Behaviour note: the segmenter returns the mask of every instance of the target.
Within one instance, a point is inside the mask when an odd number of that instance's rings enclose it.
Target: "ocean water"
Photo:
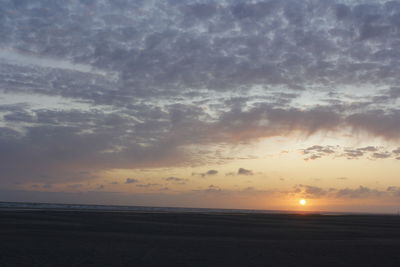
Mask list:
[[[216,213],[253,214],[309,214],[332,215],[354,215],[365,214],[367,213],[340,212],[310,211],[304,211],[272,210],[235,209],[196,208],[178,207],[156,207],[134,206],[110,205],[98,205],[76,204],[45,203],[13,202],[0,202],[0,210],[45,210],[80,211],[93,211],[116,212],[169,212],[167,213],[176,212],[187,213],[191,212],[196,213]]]

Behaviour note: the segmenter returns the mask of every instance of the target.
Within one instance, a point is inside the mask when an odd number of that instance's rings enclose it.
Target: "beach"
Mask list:
[[[0,266],[400,266],[400,217],[387,215],[367,215],[263,214],[184,212],[85,211],[79,210],[31,210],[5,209],[0,212]]]

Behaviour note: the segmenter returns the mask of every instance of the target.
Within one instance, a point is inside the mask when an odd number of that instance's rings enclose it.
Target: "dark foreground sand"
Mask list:
[[[172,213],[108,212],[39,210],[26,211],[4,210],[0,212],[0,266],[232,266],[400,266],[400,216],[337,216],[270,214],[226,214]]]

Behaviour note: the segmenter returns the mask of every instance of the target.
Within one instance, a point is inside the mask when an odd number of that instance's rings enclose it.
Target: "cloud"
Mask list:
[[[397,187],[388,187],[386,190],[372,189],[368,187],[360,185],[358,188],[329,188],[327,189],[315,186],[305,185],[300,184],[295,186],[291,191],[285,192],[286,194],[299,196],[312,199],[313,198],[371,198],[384,197],[399,196]]]
[[[164,88],[173,91],[184,88],[209,88],[215,90],[226,90],[231,87],[250,86],[273,84],[294,88],[297,80],[300,87],[308,83],[328,84],[333,80],[339,83],[354,83],[363,78],[365,82],[377,82],[378,76],[383,74],[376,61],[381,62],[390,55],[396,60],[396,56],[387,51],[395,43],[396,37],[393,33],[397,28],[396,20],[388,14],[388,7],[379,3],[374,4],[373,11],[364,5],[354,3],[340,4],[336,1],[315,1],[312,5],[288,0],[279,2],[265,1],[250,3],[236,1],[221,5],[201,1],[194,3],[156,3],[146,7],[143,3],[132,3],[121,1],[122,5],[111,2],[93,5],[92,20],[85,20],[85,7],[81,4],[57,3],[50,8],[59,19],[55,20],[51,15],[36,17],[29,7],[8,7],[18,11],[20,17],[35,18],[30,24],[23,20],[7,28],[5,33],[16,32],[20,50],[33,51],[43,57],[55,57],[68,58],[83,65],[91,65],[104,71],[114,71],[120,74],[121,84],[138,89],[133,92],[149,95]],[[40,31],[41,24],[54,25],[71,30],[67,35],[51,29]],[[379,50],[374,52],[368,42],[381,45]],[[379,72],[372,77],[362,74],[366,70]],[[39,37],[51,35],[55,37],[45,42]],[[101,31],[95,31],[97,25],[93,21],[102,22]],[[80,28],[74,28],[76,21],[72,17],[80,21]],[[14,20],[13,15],[5,13],[7,19]],[[12,40],[7,39],[1,42],[9,45]],[[378,19],[371,21],[367,18],[373,15]],[[359,45],[356,51],[351,45],[355,43]],[[338,56],[338,63],[329,57]],[[362,56],[367,65],[360,63]],[[398,8],[394,6],[389,9],[394,11]],[[34,33],[28,37],[25,32]],[[131,27],[140,23],[141,27]],[[296,29],[302,33],[296,35]],[[320,21],[317,26],[313,21]],[[206,75],[208,71],[214,75]],[[237,27],[234,32],[234,23]]]
[[[301,194],[303,196],[307,198],[319,198],[327,196],[327,194],[330,192],[326,190],[319,187],[307,185],[301,185],[301,184],[295,186],[293,192],[297,194]]]
[[[400,98],[400,87],[392,87],[391,89],[390,87],[389,94],[389,96],[392,98],[396,98],[394,99]]]
[[[381,110],[375,110],[363,113],[353,114],[347,117],[347,122],[355,129],[359,130],[363,130],[369,133],[377,136],[381,136],[390,139],[399,139],[400,123],[400,110],[395,110],[388,112]]]
[[[364,152],[358,149],[352,149],[346,148],[343,155],[344,155],[349,159],[354,159],[364,156]]]
[[[254,172],[251,170],[249,170],[244,168],[240,168],[235,172],[229,172],[224,175],[228,176],[232,176],[241,175],[250,176],[254,175]]]
[[[249,176],[254,175],[253,171],[251,170],[246,169],[242,168],[239,168],[237,174],[238,175],[245,175]]]
[[[0,113],[0,183],[9,185],[15,182],[49,183],[78,182],[94,179],[105,170],[203,165],[209,162],[205,150],[215,151],[218,144],[235,145],[270,137],[298,134],[304,136],[347,129],[396,142],[400,137],[399,83],[400,57],[397,52],[400,6],[388,0],[365,4],[355,1],[296,1],[292,0],[247,2],[242,0],[228,1],[222,4],[202,0],[154,2],[119,0],[88,3],[64,1],[32,3],[25,1],[4,1],[0,16]],[[393,158],[384,152],[348,148],[340,153],[351,159],[367,156],[373,159]],[[309,160],[329,156],[341,156],[330,151],[335,149],[327,146],[303,151]]]
[[[211,170],[206,171],[208,172],[200,173],[192,173],[193,176],[200,175],[198,176],[204,177],[209,176],[213,176],[218,174],[218,171],[216,170],[211,169]]]
[[[165,181],[166,179],[166,181],[175,183],[180,184],[185,184],[188,180],[189,179],[181,178],[172,176],[170,177],[164,178]]]
[[[315,151],[319,153],[330,154],[335,153],[335,152],[331,146],[325,146],[315,145],[313,146],[303,150],[303,154],[308,154]]]
[[[360,158],[375,159],[392,159],[396,158],[397,150],[393,150],[392,152],[388,152],[384,147],[369,146],[358,148],[352,148],[336,146],[325,146],[315,145],[308,148],[301,150],[301,153],[307,157],[303,158],[306,160],[315,160],[323,157],[330,156],[336,158],[344,157],[348,159],[356,159]]]
[[[206,189],[198,190],[192,190],[197,193],[216,194],[225,193],[224,189],[223,191],[219,186],[211,185],[209,185]]]
[[[127,178],[125,182],[125,184],[130,184],[139,182],[139,180],[132,178]]]
[[[391,152],[397,155],[400,154],[400,147],[396,149]]]
[[[341,189],[336,192],[336,197],[341,198],[341,197],[358,198],[377,197],[385,193],[375,189],[371,189],[367,187],[361,186],[358,187],[360,188],[352,189]]]
[[[332,146],[325,146],[315,145],[302,150],[301,150],[303,155],[304,155],[308,156],[304,159],[307,160],[313,160],[335,153],[337,148]]]
[[[378,153],[376,152],[372,154],[372,157],[379,159],[384,159],[389,158],[393,155],[392,154],[388,152]]]
[[[400,187],[393,186],[389,186],[386,191],[393,195],[397,197],[400,197]]]
[[[218,174],[218,171],[216,170],[209,170],[204,174],[209,175],[214,175]]]
[[[137,184],[136,187],[149,188],[159,186],[159,184],[153,183],[148,183],[146,184]]]
[[[324,108],[318,108],[307,110],[292,108],[285,109],[277,108],[271,105],[262,104],[247,111],[235,108],[225,113],[220,117],[220,121],[211,129],[215,134],[216,137],[221,136],[221,140],[235,142],[275,136],[286,135],[297,131],[305,133],[309,135],[313,134],[319,131],[330,131],[335,129],[341,122],[340,115],[331,110]]]

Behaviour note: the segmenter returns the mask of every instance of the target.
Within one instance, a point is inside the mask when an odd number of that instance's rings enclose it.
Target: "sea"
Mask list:
[[[82,211],[117,212],[143,212],[166,213],[172,213],[176,212],[181,213],[203,213],[224,214],[228,213],[235,214],[301,214],[305,215],[309,214],[328,215],[369,215],[374,213],[356,212],[338,212],[316,211],[301,211],[279,210],[242,209],[230,209],[208,208],[171,207],[161,207],[139,206],[108,205],[69,204],[53,203],[16,202],[0,202],[0,210],[49,210],[72,211]]]

